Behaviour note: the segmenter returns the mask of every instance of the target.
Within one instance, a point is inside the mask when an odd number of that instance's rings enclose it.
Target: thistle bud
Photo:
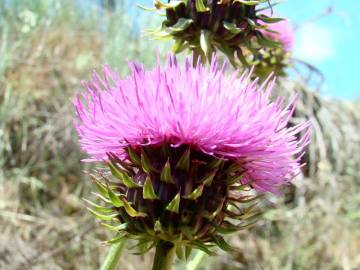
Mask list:
[[[250,51],[265,47],[275,47],[279,45],[277,42],[268,39],[261,30],[265,28],[267,23],[272,23],[279,20],[263,14],[258,14],[257,8],[266,9],[270,7],[269,1],[259,0],[252,1],[232,0],[196,0],[170,1],[166,3],[156,0],[155,5],[156,9],[165,11],[166,18],[159,29],[148,32],[156,39],[174,39],[175,43],[172,48],[174,53],[178,53],[188,48],[203,59],[211,59],[212,54],[217,50],[222,51],[227,57],[233,65],[237,66],[240,60],[243,64],[247,64],[246,59],[243,53],[244,49]],[[261,5],[269,5],[265,7]]]
[[[280,77],[286,76],[286,69],[291,66],[291,52],[293,47],[294,41],[294,30],[288,19],[285,19],[269,25],[268,24],[267,28],[262,30],[263,35],[269,39],[273,41],[278,42],[280,46],[274,47],[269,47],[263,48],[255,52],[246,51],[245,53],[247,60],[250,65],[254,66],[254,75],[258,77],[262,80],[264,80],[272,73],[277,76]]]

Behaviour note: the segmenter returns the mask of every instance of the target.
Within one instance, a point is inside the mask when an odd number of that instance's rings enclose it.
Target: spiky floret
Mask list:
[[[246,48],[249,50],[258,49],[258,43],[263,47],[277,47],[279,44],[267,38],[261,30],[267,28],[264,24],[276,22],[280,19],[272,18],[264,14],[259,14],[257,10],[262,10],[271,8],[269,0],[257,0],[253,1],[239,0],[195,0],[169,1],[166,3],[156,0],[154,3],[157,10],[165,10],[166,18],[159,29],[153,30],[148,32],[156,39],[174,39],[175,43],[173,47],[173,52],[177,53],[189,48],[204,59],[211,58],[213,52],[218,49],[225,53],[233,65],[239,65],[239,60],[245,63],[245,59],[243,55],[243,49]],[[238,59],[233,56],[237,55]]]
[[[258,88],[256,80],[250,81],[251,74],[245,73],[239,78],[234,74],[225,76],[225,65],[219,68],[215,56],[209,68],[199,63],[194,67],[192,58],[187,59],[183,67],[178,65],[174,56],[169,56],[166,66],[162,69],[159,63],[153,71],[146,71],[142,66],[131,64],[132,76],[122,79],[108,67],[104,67],[104,77],[95,74],[90,83],[83,86],[88,90],[75,101],[78,118],[77,127],[82,147],[91,157],[92,161],[106,161],[112,173],[99,172],[102,179],[93,178],[100,192],[98,196],[106,203],[106,207],[93,204],[93,214],[104,220],[117,220],[121,224],[111,229],[122,231],[121,236],[134,237],[145,243],[163,240],[172,242],[178,245],[206,249],[210,242],[228,249],[219,233],[238,229],[249,223],[251,218],[259,213],[248,202],[255,198],[244,193],[244,189],[253,194],[254,190],[276,192],[279,187],[287,183],[299,172],[301,154],[310,137],[309,123],[304,123],[288,128],[288,123],[294,108],[294,100],[284,108],[282,97],[270,102],[270,95],[274,81],[268,82]],[[228,220],[239,219],[246,222],[236,226]]]

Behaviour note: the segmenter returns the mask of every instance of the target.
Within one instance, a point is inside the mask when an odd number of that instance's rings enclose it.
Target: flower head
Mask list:
[[[195,150],[214,157],[235,162],[241,166],[245,172],[242,182],[252,182],[255,188],[265,191],[274,191],[276,187],[288,182],[299,172],[301,155],[305,146],[309,140],[309,123],[304,123],[288,128],[288,122],[294,109],[294,100],[284,108],[284,99],[280,97],[272,102],[269,97],[274,84],[273,80],[258,87],[256,81],[249,82],[249,74],[244,73],[239,79],[235,73],[230,76],[225,76],[225,65],[219,68],[215,59],[209,69],[199,63],[194,68],[189,57],[183,67],[177,64],[175,57],[169,55],[166,67],[162,69],[159,63],[153,71],[147,71],[137,64],[131,64],[132,76],[123,79],[106,65],[103,69],[103,78],[95,73],[89,84],[83,84],[87,92],[82,94],[83,100],[79,96],[75,104],[78,117],[77,127],[82,147],[90,156],[92,160],[107,160],[107,153],[112,153],[121,158],[127,158],[127,148],[167,144],[174,148],[181,146],[188,146]],[[299,133],[305,130],[306,135],[299,139]]]
[[[165,18],[160,28],[155,30],[149,31],[153,37],[160,40],[167,39],[174,39],[175,43],[172,49],[175,53],[181,52],[187,48],[204,58],[211,58],[212,53],[217,50],[221,50],[235,67],[239,62],[244,60],[243,51],[246,50],[258,49],[259,44],[263,47],[272,47],[277,45],[270,42],[260,33],[265,24],[271,24],[274,19],[263,14],[259,14],[258,9],[266,10],[271,7],[271,1],[256,0],[252,1],[222,0],[195,0],[177,1],[171,0],[164,3],[159,0],[153,1],[156,9],[165,11]],[[237,55],[239,59],[235,59],[234,55]]]
[[[279,98],[272,102],[270,96],[274,81],[257,86],[257,81],[250,81],[251,74],[245,72],[239,79],[235,73],[229,76],[225,76],[225,65],[219,67],[214,57],[210,69],[199,63],[194,68],[193,59],[188,58],[183,66],[178,65],[174,56],[169,56],[165,68],[160,68],[160,62],[154,70],[148,71],[136,64],[131,64],[132,75],[123,79],[108,67],[104,67],[102,77],[95,73],[89,84],[83,83],[86,90],[75,102],[78,118],[77,127],[82,147],[90,155],[91,160],[106,161],[112,173],[102,171],[98,173],[104,181],[92,176],[99,191],[98,197],[106,203],[105,207],[90,202],[94,216],[106,221],[119,221],[120,225],[109,227],[125,237],[134,237],[143,243],[170,242],[178,248],[189,247],[205,250],[214,243],[225,250],[229,248],[221,237],[221,233],[239,230],[252,223],[259,213],[251,202],[256,199],[253,190],[276,192],[280,186],[287,183],[299,172],[301,155],[304,147],[309,141],[309,122],[289,127],[288,122],[294,108],[294,101],[283,108],[284,98]],[[240,224],[232,224],[233,220],[241,220]],[[306,134],[299,139],[302,130]]]

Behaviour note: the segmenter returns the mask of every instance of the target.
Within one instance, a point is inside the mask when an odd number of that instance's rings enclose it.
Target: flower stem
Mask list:
[[[119,260],[121,256],[122,250],[125,245],[126,241],[123,239],[121,242],[114,244],[111,246],[106,258],[101,267],[101,270],[115,270],[118,264]]]
[[[175,252],[175,245],[170,242],[163,241],[159,241],[156,247],[156,251],[154,259],[153,266],[152,270],[171,270]]]
[[[206,256],[207,255],[203,252],[199,250],[198,250],[193,260],[188,263],[186,270],[194,270],[198,269],[201,264]]]

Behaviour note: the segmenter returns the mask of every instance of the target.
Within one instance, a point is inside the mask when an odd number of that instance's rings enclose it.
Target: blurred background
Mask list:
[[[79,162],[84,157],[79,149],[72,121],[74,115],[71,101],[75,92],[81,90],[80,81],[89,78],[91,71],[106,63],[119,69],[122,74],[127,74],[126,60],[137,60],[150,68],[155,61],[157,49],[163,56],[171,44],[152,41],[143,35],[142,30],[160,24],[159,18],[136,7],[137,2],[151,7],[153,1],[79,0],[1,0],[0,5],[0,242],[0,269],[98,269],[108,248],[102,245],[110,236],[86,210],[82,198],[89,198],[92,189],[90,181],[83,171],[90,170],[92,165]],[[357,51],[359,47],[360,2],[356,0],[341,1],[311,0],[302,1],[288,0],[275,8],[275,13],[290,17],[296,27],[296,45],[293,57],[299,60],[290,71],[292,77],[280,79],[277,92],[288,96],[299,92],[299,104],[293,121],[310,118],[314,126],[314,137],[307,153],[307,164],[302,175],[288,190],[283,198],[268,198],[271,205],[260,222],[249,230],[241,232],[229,239],[236,248],[235,252],[201,260],[196,269],[360,269],[360,103],[357,62],[359,58]],[[151,254],[137,259],[129,248],[133,245],[130,241],[124,251],[120,269],[150,269]],[[187,269],[178,263],[178,269]]]

